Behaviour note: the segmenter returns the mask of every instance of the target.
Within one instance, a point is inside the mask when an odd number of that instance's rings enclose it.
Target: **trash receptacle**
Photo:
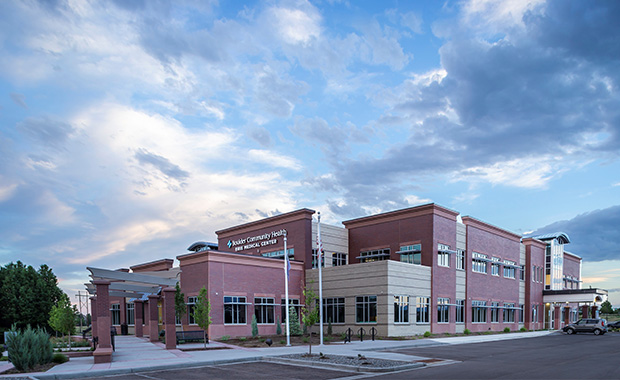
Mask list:
[[[121,327],[121,335],[128,335],[128,325],[126,323],[122,323],[120,327]]]

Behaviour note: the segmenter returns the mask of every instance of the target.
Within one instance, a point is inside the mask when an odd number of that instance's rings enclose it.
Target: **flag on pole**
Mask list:
[[[291,269],[290,260],[287,252],[285,252],[285,261],[286,275],[287,281],[290,275],[290,267]]]
[[[317,234],[317,262],[319,267],[322,266],[323,262],[323,253],[324,255],[320,231],[320,213],[318,213]]]

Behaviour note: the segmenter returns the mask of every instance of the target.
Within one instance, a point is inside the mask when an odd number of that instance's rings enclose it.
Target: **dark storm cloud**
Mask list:
[[[177,165],[170,162],[167,158],[151,153],[144,149],[139,149],[134,156],[141,164],[148,164],[152,166],[161,172],[168,177],[173,178],[177,180],[182,181],[189,177],[189,173],[183,170]]]
[[[562,1],[550,1],[545,11],[539,14],[528,14],[523,18],[524,28],[510,28],[506,30],[506,37],[494,42],[483,41],[465,25],[454,27],[445,38],[449,41],[440,49],[442,67],[447,71],[444,79],[430,83],[407,81],[395,95],[382,120],[389,125],[396,120],[402,125],[411,124],[409,137],[385,152],[383,156],[348,160],[332,159],[337,187],[348,189],[344,209],[359,209],[364,206],[375,206],[369,200],[380,199],[404,179],[414,180],[426,175],[454,173],[468,168],[546,155],[571,159],[586,158],[617,158],[620,144],[620,29],[617,22],[620,18],[620,2]],[[370,186],[380,182],[382,187]],[[441,114],[454,114],[450,118]]]
[[[74,131],[74,128],[69,124],[63,121],[55,120],[48,117],[31,117],[17,124],[17,129],[32,140],[43,145],[53,147],[58,149],[62,147]]]
[[[570,220],[559,221],[536,230],[531,236],[539,235],[548,233],[561,232],[568,234],[571,242],[565,249],[578,255],[587,261],[618,260],[620,257],[620,249],[617,243],[620,239],[620,204],[606,209],[592,211],[587,213],[581,214]]]

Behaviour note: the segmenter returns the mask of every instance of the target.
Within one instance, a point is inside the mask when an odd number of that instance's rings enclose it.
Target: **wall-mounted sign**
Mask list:
[[[251,249],[258,248],[270,245],[277,244],[278,240],[277,238],[284,235],[286,231],[284,228],[280,230],[273,231],[270,233],[265,233],[260,235],[252,236],[235,240],[229,240],[227,244],[228,248],[230,249],[234,247],[235,252],[245,250]]]

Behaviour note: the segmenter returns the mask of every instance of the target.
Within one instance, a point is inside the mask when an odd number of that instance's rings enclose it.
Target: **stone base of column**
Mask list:
[[[95,364],[105,363],[109,363],[112,362],[112,357],[113,349],[110,347],[106,348],[102,348],[98,347],[93,353],[94,361]]]

